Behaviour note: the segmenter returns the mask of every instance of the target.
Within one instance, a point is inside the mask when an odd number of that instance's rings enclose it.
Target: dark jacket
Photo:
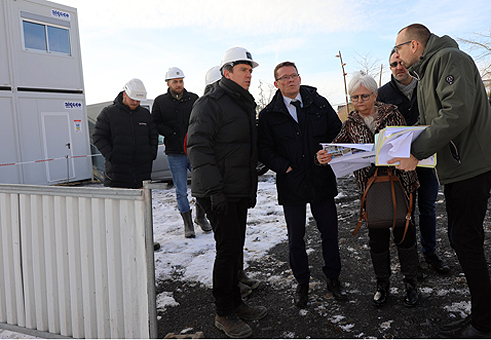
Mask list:
[[[149,111],[140,106],[132,112],[123,102],[123,92],[120,92],[113,104],[104,108],[98,116],[93,135],[93,142],[105,158],[105,174],[104,185],[111,187],[134,188],[141,188],[144,180],[151,179],[152,164],[157,155],[158,135],[155,124]]]
[[[412,144],[411,152],[417,159],[424,159],[437,152],[437,167],[439,179],[442,184],[447,184],[472,178],[491,170],[491,111],[480,74],[474,62],[470,56],[459,50],[458,45],[453,39],[447,36],[441,37],[431,34],[420,61],[409,68],[410,73],[419,78],[418,89],[418,101],[420,116],[420,124],[429,125]]]
[[[250,93],[234,82],[226,78],[222,78],[221,80],[212,84],[212,89],[205,95],[197,100],[192,110],[187,140],[187,146],[188,156],[193,169],[191,187],[193,197],[207,197],[219,193],[225,193],[228,198],[244,198],[255,199],[257,188],[257,175],[255,170],[257,162],[257,129],[255,121],[255,104],[254,99]]]
[[[419,112],[417,101],[417,88],[415,88],[411,98],[411,100],[405,95],[402,92],[397,85],[397,81],[392,74],[391,77],[391,81],[387,83],[378,89],[378,93],[377,100],[379,102],[396,105],[400,113],[404,116],[407,125],[414,125],[418,122]]]
[[[284,205],[297,205],[321,201],[335,197],[337,193],[336,178],[330,166],[318,166],[314,164],[314,157],[321,148],[320,143],[327,143],[332,141],[340,131],[342,123],[328,101],[317,93],[316,88],[302,85],[300,89],[305,117],[304,130],[300,130],[300,126],[291,116],[284,103],[283,94],[278,90],[270,103],[259,114],[259,140],[258,145],[260,161],[277,174],[276,180],[279,204]],[[290,165],[294,169],[287,174],[286,172]]]
[[[194,102],[198,99],[197,95],[184,89],[182,97],[180,99],[174,98],[169,89],[168,89],[167,93],[158,96],[154,101],[152,109],[152,115],[160,135],[164,136],[165,152],[167,154],[184,154],[184,140],[188,129],[189,119]]]

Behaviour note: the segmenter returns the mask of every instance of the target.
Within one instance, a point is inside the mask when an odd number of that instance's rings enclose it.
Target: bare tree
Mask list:
[[[354,58],[357,63],[360,67],[359,72],[365,75],[371,75],[375,80],[379,79],[379,85],[380,87],[381,78],[384,70],[383,64],[380,59],[376,58],[370,53],[363,55],[356,53],[357,57]]]
[[[257,105],[256,110],[257,114],[269,104],[274,95],[276,91],[276,89],[273,84],[267,83],[262,82],[264,81],[259,80],[259,96],[257,100]]]

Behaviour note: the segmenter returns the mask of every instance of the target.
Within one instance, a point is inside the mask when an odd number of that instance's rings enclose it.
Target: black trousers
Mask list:
[[[446,184],[444,190],[448,220],[448,232],[451,244],[454,248],[470,289],[471,299],[472,324],[480,331],[491,331],[491,286],[489,273],[484,251],[484,232],[483,225],[491,188],[491,171],[467,180]]]
[[[338,233],[337,212],[334,199],[330,199],[322,202],[310,203],[311,211],[316,222],[317,227],[321,234],[323,259],[324,259],[323,271],[327,278],[338,278],[341,270],[341,265],[339,252]],[[310,274],[306,249],[304,239],[306,227],[306,205],[284,205],[283,208],[288,231],[290,266],[297,281],[301,284],[309,282]]]
[[[238,284],[238,279],[239,263],[243,255],[243,248],[245,240],[247,213],[249,202],[249,198],[244,198],[228,201],[228,210],[226,214],[217,214],[211,210],[211,202],[209,198],[197,198],[199,204],[205,211],[214,231],[214,236],[216,243],[216,255],[213,270],[213,287],[212,291],[215,299],[216,311],[218,315],[223,316],[233,313],[235,309],[242,301]]]

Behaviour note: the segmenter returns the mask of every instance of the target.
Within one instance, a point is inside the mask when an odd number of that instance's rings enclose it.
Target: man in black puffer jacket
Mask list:
[[[213,271],[213,293],[216,305],[215,325],[229,336],[235,338],[242,338],[252,335],[252,329],[240,319],[255,320],[263,318],[268,313],[265,307],[249,306],[242,301],[238,285],[239,263],[243,254],[246,228],[247,210],[255,206],[257,186],[256,166],[257,162],[257,131],[255,119],[255,102],[248,90],[250,85],[252,69],[258,65],[247,50],[237,46],[227,51],[223,57],[221,67],[222,79],[212,84],[212,89],[197,101],[192,110],[187,140],[187,149],[192,168],[192,193],[205,210],[213,228],[216,245],[216,256]]]
[[[184,222],[184,230],[186,238],[194,238],[195,234],[191,210],[187,195],[187,184],[188,170],[191,171],[190,162],[184,150],[184,141],[187,133],[191,111],[194,103],[199,98],[196,94],[187,91],[184,87],[184,74],[182,70],[176,67],[172,67],[166,73],[165,77],[168,87],[167,93],[158,96],[153,103],[152,112],[153,117],[160,135],[164,136],[165,152],[167,156],[168,162],[176,192],[177,206]],[[201,227],[204,232],[211,232],[212,228],[205,216],[204,210],[196,203],[196,215],[195,222]]]
[[[98,116],[93,135],[94,144],[105,158],[105,174],[104,185],[109,187],[130,188],[142,188],[144,180],[150,180],[153,161],[157,156],[158,136],[156,126],[148,110],[140,106],[140,101],[146,99],[146,91],[142,82],[138,79],[131,79],[115,99],[113,104],[104,108]]]
[[[342,124],[336,113],[326,99],[318,94],[315,88],[301,85],[301,80],[294,62],[284,62],[277,65],[274,70],[275,84],[278,89],[270,104],[263,109],[259,116],[259,160],[276,173],[276,180],[279,204],[283,206],[288,233],[291,268],[298,284],[294,299],[296,305],[301,308],[307,307],[310,273],[304,238],[306,219],[306,205],[309,204],[318,228],[321,233],[324,264],[323,271],[327,279],[327,287],[337,300],[346,300],[347,296],[345,290],[338,279],[341,269],[338,241],[337,213],[334,198],[337,194],[336,178],[330,166],[321,166],[314,163],[315,155],[321,148],[320,143],[330,143],[337,135],[341,128]]]

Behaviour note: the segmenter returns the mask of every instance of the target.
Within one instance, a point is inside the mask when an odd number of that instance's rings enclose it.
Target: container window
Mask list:
[[[52,26],[51,25],[23,20],[24,40],[24,45],[26,49],[31,49],[43,51],[49,53],[53,53],[71,55],[70,42],[70,36],[68,28]]]
[[[47,51],[46,37],[45,26],[40,24],[24,21],[23,22],[25,46],[25,47],[29,49],[34,49]]]
[[[67,29],[49,26],[47,26],[48,37],[49,47],[49,51],[53,52],[57,52],[61,53],[70,54],[69,32]]]

